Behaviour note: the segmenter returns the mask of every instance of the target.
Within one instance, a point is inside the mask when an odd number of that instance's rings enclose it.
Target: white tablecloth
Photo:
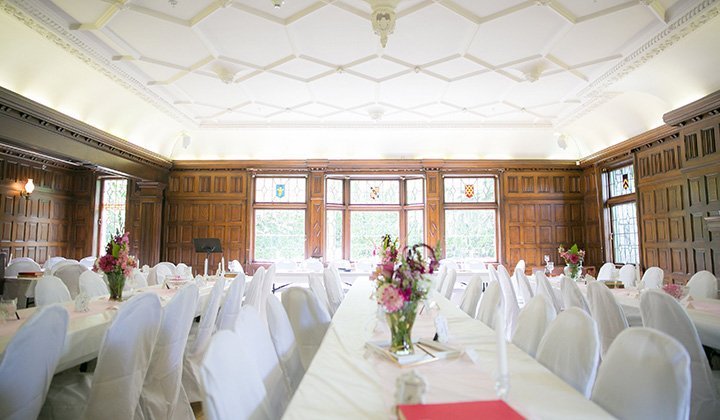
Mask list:
[[[371,281],[357,279],[334,317],[322,344],[285,413],[284,419],[395,419],[393,412],[395,381],[398,375],[410,371],[365,350],[365,343],[370,340],[388,340],[390,335],[384,321],[378,322],[375,302],[369,298],[372,290]],[[458,359],[437,361],[413,368],[428,380],[427,403],[497,399],[494,390],[496,359],[495,332],[476,320],[472,319],[445,299],[437,297],[441,313],[447,318],[451,337],[449,344],[459,347],[476,349],[480,363],[474,365],[465,354]],[[611,418],[606,412],[590,401],[515,346],[508,344],[509,367],[511,376],[508,403],[522,414],[530,418],[578,419]],[[432,338],[434,331],[431,316],[420,315],[413,331],[414,338]]]
[[[313,274],[322,276],[323,272],[317,272],[301,269],[295,270],[280,270],[276,271],[274,281],[276,288],[286,284],[293,284],[295,283],[308,284],[309,280],[309,275]],[[369,278],[371,272],[367,271],[352,271],[348,272],[344,271],[339,271],[341,279],[344,283],[351,284],[358,278]]]

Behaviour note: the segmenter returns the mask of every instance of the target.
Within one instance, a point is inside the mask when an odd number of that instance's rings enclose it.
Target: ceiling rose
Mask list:
[[[382,47],[385,48],[387,43],[388,36],[394,32],[396,19],[395,8],[400,0],[366,0],[372,6],[371,20],[374,33],[380,37]]]

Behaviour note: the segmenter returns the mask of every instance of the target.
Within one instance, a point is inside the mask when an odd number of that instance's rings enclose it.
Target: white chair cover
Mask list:
[[[35,289],[35,304],[38,306],[43,306],[55,303],[59,303],[71,301],[70,293],[64,283],[57,277],[47,275],[42,277],[37,281]]]
[[[649,267],[645,272],[642,277],[641,283],[643,288],[647,289],[660,288],[663,286],[664,272],[661,268],[657,267]]]
[[[170,274],[168,275],[176,275],[177,273],[177,268],[175,264],[171,262],[161,262],[157,264],[156,263],[155,268],[159,267],[163,267],[167,268]]]
[[[109,290],[102,277],[94,271],[88,270],[79,275],[79,286],[80,292],[85,294],[92,298],[93,297],[101,296],[109,294]]]
[[[612,415],[620,419],[687,419],[689,414],[691,385],[690,362],[687,352],[677,340],[659,331],[648,328],[637,327],[627,329],[620,333],[609,349],[603,362],[600,366],[591,399]]]
[[[272,418],[268,407],[266,390],[251,348],[253,344],[232,331],[224,330],[217,333],[213,338],[200,368],[200,374],[204,396],[203,403],[203,414],[210,420],[244,419],[253,420],[268,420]]]
[[[266,305],[268,296],[273,295],[275,275],[277,268],[277,264],[272,264],[266,272],[262,282],[259,296],[252,304],[256,309],[263,323],[265,323],[267,318],[266,315]]]
[[[167,265],[168,263],[158,263],[155,267],[151,268],[147,278],[148,285],[160,285],[164,284],[165,278],[174,274]]]
[[[446,275],[442,286],[441,293],[444,296],[449,300],[452,300],[452,297],[457,279],[457,272],[455,268],[449,268]]]
[[[69,321],[69,313],[63,306],[51,305],[40,309],[26,321],[14,335],[8,344],[0,361],[0,418],[10,420],[36,419],[39,415],[63,349]]]
[[[289,319],[299,347],[302,361],[305,369],[309,366],[312,359],[317,351],[328,328],[330,323],[330,315],[322,307],[311,291],[305,288],[297,287],[289,287],[282,294],[282,303],[285,309]]]
[[[337,260],[333,261],[328,265],[330,266],[334,266],[334,267],[339,269],[350,270],[352,269],[352,265],[350,261],[348,260],[344,260],[340,259],[342,260]]]
[[[52,267],[52,268],[49,273],[53,275],[60,268],[64,266],[69,264],[78,263],[78,261],[71,259],[63,259],[61,260],[56,262]]]
[[[147,372],[159,329],[162,310],[158,296],[153,293],[143,293],[134,297],[121,305],[115,318],[106,333],[97,360],[97,365],[93,374],[69,371],[54,378],[43,411],[54,418],[117,419],[132,419],[137,410],[145,376]]]
[[[446,258],[439,261],[440,266],[445,265],[449,269],[453,269],[458,270],[459,268],[458,264],[455,260],[450,258]]]
[[[316,272],[319,273],[323,271],[324,267],[322,263],[319,259],[315,258],[309,258],[305,260],[304,265],[307,270],[312,272]]]
[[[285,377],[287,385],[291,395],[295,392],[303,376],[305,371],[303,367],[299,349],[287,314],[280,300],[275,295],[269,295],[267,303],[267,321],[269,328],[271,338]]]
[[[550,324],[538,347],[536,359],[574,388],[589,398],[595,378],[599,359],[600,347],[597,329],[595,323],[589,315],[579,308],[573,307],[565,310]]]
[[[97,258],[94,256],[83,257],[79,262],[80,264],[91,270],[94,268],[94,265]]]
[[[708,271],[703,270],[694,274],[687,283],[687,287],[689,288],[689,296],[693,296],[695,298],[701,298],[718,299],[718,282],[716,277]]]
[[[180,262],[182,263],[178,263],[176,267],[176,271],[177,275],[189,277],[192,277],[192,271],[191,267],[190,267],[184,263]]]
[[[622,308],[617,302],[614,296],[608,287],[602,282],[593,282],[588,284],[587,291],[588,303],[590,308],[590,312],[597,325],[599,337],[601,343],[602,355],[605,355],[614,339],[625,329],[628,328],[628,322]]]
[[[12,262],[9,266],[5,268],[5,276],[17,276],[21,272],[38,272],[42,271],[40,265],[33,261],[18,261],[16,262]]]
[[[246,296],[245,301],[245,305],[249,305],[257,307],[259,302],[262,291],[263,281],[267,270],[263,267],[259,267],[255,272],[245,294]]]
[[[282,260],[275,263],[277,265],[277,269],[282,270],[288,271],[289,270],[294,270],[298,268],[298,266],[295,261],[287,260]]]
[[[569,277],[563,275],[561,278],[561,291],[563,299],[563,304],[564,308],[577,307],[583,310],[587,313],[590,314],[589,306],[585,298],[582,294],[576,282]]]
[[[470,317],[475,318],[477,312],[480,299],[482,295],[482,277],[479,275],[474,275],[470,280],[461,298],[460,309],[467,313]]]
[[[563,309],[562,304],[557,297],[549,281],[545,275],[543,271],[535,271],[536,285],[536,295],[544,295],[553,305],[556,311],[556,313],[560,313]]]
[[[63,257],[58,256],[54,257],[51,257],[46,260],[42,267],[44,269],[47,271],[51,271],[53,267],[57,262],[65,260],[65,258]]]
[[[620,268],[619,273],[619,279],[623,284],[625,288],[630,288],[636,286],[636,267],[631,264],[626,264]]]
[[[526,263],[524,259],[520,259],[517,263],[514,271],[519,270],[524,274],[526,267]]]
[[[332,318],[344,299],[344,292],[342,288],[342,285],[339,274],[336,268],[328,267],[323,271],[324,285],[327,293],[328,309]]]
[[[144,381],[139,404],[140,411],[143,419],[167,419],[176,418],[193,419],[194,417],[190,403],[182,386],[183,360],[183,354],[188,340],[188,336],[199,301],[199,290],[197,286],[191,283],[181,289],[163,309],[162,320],[147,374]]]
[[[515,282],[518,286],[519,294],[523,301],[524,306],[533,298],[534,294],[529,280],[522,270],[516,269],[514,273]]]
[[[512,342],[531,356],[535,357],[538,346],[549,325],[556,317],[556,311],[544,295],[539,295],[532,298],[520,312],[517,323],[517,327],[513,335]]]
[[[324,273],[312,273],[308,275],[309,286],[311,290],[315,296],[320,302],[322,307],[329,313],[330,311],[327,292],[326,292],[324,284]]]
[[[133,274],[132,281],[133,282],[132,286],[135,288],[143,288],[148,286],[148,283],[146,275],[139,270],[135,269]]]
[[[239,273],[244,271],[242,267],[242,266],[238,260],[233,260],[228,263],[228,270],[231,272],[235,272]]]
[[[494,324],[495,314],[499,307],[503,305],[503,298],[502,291],[498,279],[492,279],[481,298],[476,318],[489,327],[494,328]]]
[[[239,314],[235,332],[241,337],[251,343],[250,351],[254,353],[254,357],[265,386],[271,416],[277,419],[281,418],[289,401],[290,394],[287,382],[269,332],[266,322],[260,319],[256,308],[244,305]]]
[[[238,273],[231,284],[219,312],[217,323],[218,330],[234,330],[240,309],[242,305],[243,298],[245,287],[245,277],[244,273]]]
[[[201,317],[199,326],[195,337],[191,344],[189,342],[184,355],[182,383],[189,400],[192,402],[202,401],[203,397],[200,387],[200,381],[199,368],[203,357],[210,342],[210,339],[215,330],[215,326],[222,297],[224,292],[225,278],[220,276],[216,281],[211,292],[210,298],[204,312]]]
[[[440,267],[435,278],[435,281],[434,286],[436,291],[441,292],[443,291],[444,282],[448,272],[448,268],[447,265],[440,265]]]
[[[598,273],[597,278],[598,281],[609,281],[613,280],[613,273],[615,269],[615,264],[611,262],[605,262],[601,267]]]
[[[79,263],[68,263],[55,270],[53,276],[60,278],[67,287],[70,293],[72,300],[79,294],[79,279],[80,275],[89,269]]]
[[[507,340],[510,341],[514,332],[518,315],[520,311],[514,288],[508,272],[502,265],[499,265],[496,272],[493,268],[488,269],[491,277],[495,276],[499,281],[503,296],[504,313],[506,324],[506,330]]]
[[[691,419],[720,419],[720,396],[708,361],[695,328],[686,311],[675,298],[661,290],[648,290],[641,295],[640,304],[640,309],[643,322],[643,326],[659,330],[673,337],[683,345],[689,354],[692,384],[691,397]]]
[[[10,260],[8,265],[17,262],[35,262],[35,260],[29,257],[15,257],[17,258],[13,258]]]

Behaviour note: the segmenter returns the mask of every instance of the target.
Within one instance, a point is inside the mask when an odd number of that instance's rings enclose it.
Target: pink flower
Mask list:
[[[404,305],[405,301],[404,297],[400,294],[396,288],[392,286],[387,286],[382,290],[382,294],[380,297],[381,304],[382,304],[387,312],[395,312],[401,309]]]
[[[674,297],[674,298],[678,300],[682,298],[684,292],[683,287],[677,284],[665,284],[662,289],[667,293]]]
[[[580,260],[580,258],[578,254],[570,254],[568,260],[570,263],[574,264],[578,264]]]

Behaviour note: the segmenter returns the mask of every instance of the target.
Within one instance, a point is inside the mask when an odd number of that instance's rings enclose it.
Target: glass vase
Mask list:
[[[110,294],[110,300],[117,301],[122,301],[122,295],[125,283],[125,278],[124,274],[120,273],[111,272],[106,274],[108,281],[108,287]]]
[[[390,352],[399,356],[411,354],[414,352],[411,335],[414,322],[416,317],[418,306],[418,302],[406,302],[402,308],[397,311],[386,314],[386,319],[391,333]]]
[[[567,264],[564,270],[565,275],[569,277],[574,281],[576,281],[580,280],[581,272],[581,267],[579,264],[575,264],[567,263]]]

